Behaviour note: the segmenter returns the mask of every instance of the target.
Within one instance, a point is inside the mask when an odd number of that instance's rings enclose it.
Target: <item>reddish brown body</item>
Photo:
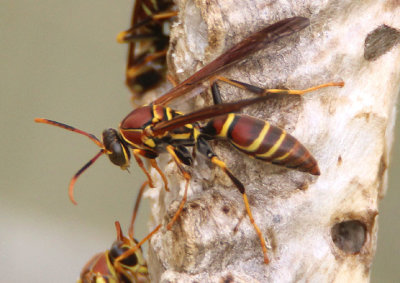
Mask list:
[[[98,253],[86,264],[82,270],[79,283],[81,282],[83,283],[96,282],[96,277],[100,277],[101,276],[104,281],[107,282],[112,282],[114,276],[116,275],[111,272],[111,271],[108,265],[107,264],[107,258],[108,254],[104,253]]]
[[[250,116],[234,114],[229,114],[214,118],[202,129],[202,133],[208,135],[229,140],[231,144],[239,150],[254,158],[301,171],[310,173],[314,175],[319,175],[320,173],[317,162],[306,148],[296,139],[285,131],[272,125],[268,122]]]
[[[121,123],[119,130],[124,141],[131,146],[145,150],[154,151],[155,156],[168,144],[174,145],[181,144],[188,146],[195,146],[198,138],[203,136],[207,139],[222,138],[229,140],[233,146],[251,157],[275,164],[298,170],[316,175],[320,174],[317,162],[306,148],[295,138],[283,130],[270,124],[269,122],[249,116],[236,114],[231,113],[213,118],[203,127],[196,125],[187,124],[183,126],[164,133],[163,137],[146,137],[145,134],[146,129],[151,129],[159,123],[168,121],[183,114],[173,111],[171,108],[158,105],[152,106],[145,106],[132,111]],[[187,132],[187,136],[181,135]]]

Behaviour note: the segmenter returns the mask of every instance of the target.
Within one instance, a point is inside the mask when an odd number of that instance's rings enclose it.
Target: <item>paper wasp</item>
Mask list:
[[[106,154],[113,163],[125,169],[130,165],[130,148],[134,157],[148,178],[150,188],[153,184],[150,175],[144,166],[140,156],[150,160],[150,165],[156,169],[164,180],[165,187],[168,191],[167,180],[155,160],[162,152],[169,152],[186,181],[184,195],[177,211],[168,224],[166,229],[170,229],[182,210],[186,201],[189,182],[191,177],[184,165],[192,165],[192,156],[186,147],[192,147],[207,158],[214,164],[222,169],[242,194],[247,214],[260,240],[264,256],[264,262],[269,263],[265,241],[260,230],[254,220],[251,211],[244,186],[227,167],[225,163],[214,153],[207,140],[223,138],[230,141],[236,148],[253,157],[298,170],[308,172],[315,175],[319,175],[319,169],[316,161],[305,147],[293,137],[281,129],[273,126],[267,122],[247,116],[233,114],[244,107],[267,100],[277,94],[301,95],[305,93],[329,86],[343,86],[343,82],[332,82],[301,90],[264,89],[216,75],[221,71],[243,59],[250,54],[262,49],[268,44],[283,37],[288,36],[303,29],[309,25],[309,19],[301,17],[295,17],[282,20],[254,33],[235,45],[184,81],[148,105],[137,108],[127,115],[120,124],[118,130],[108,129],[103,132],[103,143],[94,136],[67,125],[44,119],[35,119],[36,122],[51,124],[72,131],[80,133],[88,137],[101,148],[100,152],[74,175],[69,186],[70,197],[73,202],[73,186],[79,175],[85,170],[102,154]],[[217,89],[216,84],[219,80],[246,90],[259,94],[259,97],[231,103],[221,103],[216,99],[217,104],[209,106],[185,115],[166,106],[170,102],[198,88],[204,89],[203,81],[212,84],[214,95]],[[135,252],[135,248],[120,256],[119,261]],[[209,121],[205,125],[198,123],[205,120]]]
[[[134,6],[131,21],[131,29],[120,33],[117,38],[118,42],[123,43],[129,43],[126,70],[126,84],[133,94],[133,98],[139,98],[146,92],[158,86],[166,77],[166,55],[169,44],[169,32],[166,26],[172,17],[176,16],[177,12],[171,10],[174,3],[172,0],[136,0]]]
[[[138,249],[132,254],[124,259],[123,261],[117,261],[117,258],[123,254],[128,250],[135,248],[138,242],[133,238],[134,223],[143,192],[148,182],[145,182],[141,187],[137,197],[129,229],[128,237],[125,237],[122,232],[119,221],[115,222],[117,234],[117,238],[112,245],[110,249],[104,252],[96,254],[83,268],[77,283],[108,282],[113,283],[125,282],[138,283],[145,283],[150,282],[147,266],[142,254],[142,250]]]

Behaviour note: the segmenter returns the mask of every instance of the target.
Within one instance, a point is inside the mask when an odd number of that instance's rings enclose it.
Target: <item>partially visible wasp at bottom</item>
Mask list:
[[[75,203],[73,192],[75,182],[80,175],[102,155],[106,154],[114,164],[126,170],[130,163],[130,149],[139,166],[147,176],[150,187],[154,187],[152,179],[141,158],[147,159],[152,167],[157,170],[164,182],[167,192],[168,188],[167,178],[157,164],[156,159],[161,153],[169,153],[186,181],[183,197],[175,214],[167,225],[167,229],[171,229],[173,224],[179,216],[186,202],[189,183],[192,175],[183,167],[192,165],[192,157],[187,147],[191,147],[203,155],[226,174],[242,195],[246,211],[260,241],[265,263],[269,262],[266,243],[261,231],[253,218],[245,187],[228,168],[226,164],[215,154],[208,142],[209,140],[226,139],[235,147],[249,156],[282,166],[317,175],[321,174],[317,162],[310,152],[296,139],[281,129],[271,125],[266,121],[243,115],[235,114],[243,108],[273,98],[277,95],[300,95],[323,88],[333,86],[342,87],[344,82],[331,82],[300,90],[274,89],[265,89],[217,75],[228,67],[242,60],[247,56],[262,49],[270,43],[304,29],[310,24],[310,20],[301,16],[284,19],[254,33],[232,47],[191,76],[151,103],[137,108],[127,115],[120,124],[118,130],[108,129],[103,132],[103,143],[93,135],[59,122],[41,118],[34,119],[38,122],[52,125],[85,135],[100,147],[100,151],[71,178],[69,189],[70,200]],[[187,114],[176,111],[166,105],[172,101],[198,88],[205,88],[206,81],[212,86],[215,104]],[[222,104],[219,99],[217,82],[224,82],[257,94],[258,97]],[[160,224],[134,248],[121,255],[116,261],[121,261],[135,252],[145,240],[149,239],[160,227]],[[199,123],[208,120],[206,124]]]
[[[76,283],[149,283],[150,281],[149,275],[146,262],[143,256],[141,248],[138,249],[133,253],[121,261],[117,261],[118,257],[137,246],[138,242],[134,238],[134,224],[142,195],[144,190],[148,183],[147,181],[142,185],[138,194],[132,216],[128,234],[128,237],[124,236],[119,222],[117,220],[115,223],[117,238],[114,242],[109,250],[97,254],[90,259],[81,271],[80,278]]]

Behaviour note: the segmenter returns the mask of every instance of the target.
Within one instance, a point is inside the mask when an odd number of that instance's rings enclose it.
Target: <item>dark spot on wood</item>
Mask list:
[[[233,230],[234,233],[237,233],[238,230],[240,225],[243,220],[247,215],[247,213],[245,210],[242,215],[238,218],[238,222],[235,226]]]
[[[307,182],[303,182],[305,183],[300,184],[299,189],[303,191],[307,190],[309,187],[309,183]]]
[[[234,277],[230,274],[227,275],[227,276],[220,278],[222,279],[221,282],[226,283],[233,283],[234,281]]]
[[[190,206],[191,208],[196,209],[200,207],[201,206],[197,203],[191,203]]]
[[[269,250],[269,253],[275,253],[277,251],[278,245],[276,234],[276,233],[273,228],[269,229],[268,229],[264,235],[268,240],[271,247],[271,250]]]
[[[248,195],[249,194],[247,194],[249,205],[252,206],[250,207],[255,206],[255,201],[253,197]]]
[[[379,181],[378,194],[379,198],[381,199],[383,198],[385,193],[384,181],[384,175],[388,167],[388,164],[386,150],[386,146],[384,152],[382,155],[380,160],[378,173],[377,175],[378,183]]]
[[[396,29],[386,25],[381,25],[368,34],[365,40],[364,47],[364,58],[369,61],[373,61],[380,57],[391,49],[396,45],[400,43],[400,31]]]
[[[226,214],[228,214],[230,210],[230,208],[226,205],[225,204],[222,208],[222,211]]]
[[[366,240],[367,235],[366,234],[366,225],[358,220],[350,220],[348,221],[344,221],[336,224],[332,227],[331,232],[331,236],[333,241],[338,248],[346,253],[352,254],[356,254],[360,252]]]
[[[273,223],[277,224],[281,222],[281,216],[279,215],[274,215],[273,218]]]
[[[341,155],[338,156],[337,164],[338,166],[342,165],[342,160],[343,162]]]

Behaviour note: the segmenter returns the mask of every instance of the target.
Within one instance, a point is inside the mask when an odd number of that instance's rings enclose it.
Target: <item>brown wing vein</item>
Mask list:
[[[245,58],[250,54],[260,50],[270,43],[280,38],[290,35],[303,29],[308,26],[310,22],[308,18],[300,17],[293,17],[282,20],[263,29],[251,35],[232,47],[200,70],[162,96],[156,99],[153,104],[165,105],[177,98],[191,91],[200,83],[204,81],[233,64]]]
[[[270,95],[272,96],[265,96],[249,99],[242,100],[238,102],[226,103],[209,106],[185,115],[179,116],[170,120],[161,122],[155,125],[152,130],[155,135],[161,135],[166,132],[185,125],[204,120],[218,116],[238,111],[245,107],[253,104],[258,103],[276,96]]]

